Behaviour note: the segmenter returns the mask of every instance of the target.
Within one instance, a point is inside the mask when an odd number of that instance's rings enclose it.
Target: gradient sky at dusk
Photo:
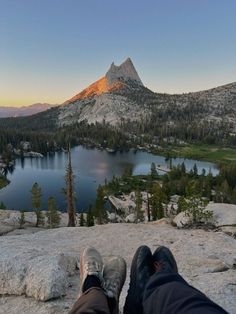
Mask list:
[[[0,0],[0,105],[29,105],[36,102],[62,103],[105,74],[112,61],[119,64],[130,56],[144,84],[154,91],[174,93],[201,90],[236,81],[236,0],[86,0]]]

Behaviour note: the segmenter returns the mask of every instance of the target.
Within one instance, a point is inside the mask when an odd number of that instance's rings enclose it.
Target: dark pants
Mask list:
[[[227,312],[209,299],[202,293],[188,284],[179,274],[171,274],[155,273],[150,279],[145,289],[143,300],[143,313],[146,314],[227,314]],[[108,300],[101,288],[90,288],[77,300],[69,314],[111,314],[111,310],[109,309]]]
[[[144,292],[143,303],[143,310],[144,314],[214,314],[226,314],[228,313],[204,295],[204,294],[188,284],[179,274],[159,273],[155,273],[149,280]]]
[[[76,301],[71,310],[68,314],[109,314],[111,313],[108,305],[108,301],[102,289],[100,288],[94,287],[96,288],[91,288],[82,294],[78,300]]]

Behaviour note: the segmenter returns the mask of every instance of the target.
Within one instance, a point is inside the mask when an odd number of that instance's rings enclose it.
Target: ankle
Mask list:
[[[108,306],[110,310],[110,313],[118,313],[117,310],[117,301],[113,296],[112,298],[108,297],[107,296]]]
[[[96,287],[101,288],[101,282],[99,278],[97,276],[93,275],[88,275],[86,279],[85,280],[82,291],[83,292],[87,291],[88,289]]]

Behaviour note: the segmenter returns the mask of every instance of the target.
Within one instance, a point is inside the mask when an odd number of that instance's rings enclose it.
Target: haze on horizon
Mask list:
[[[130,56],[145,86],[156,92],[178,93],[202,90],[222,85],[236,81],[236,64],[235,60],[236,46],[236,21],[235,17],[236,5],[235,0],[177,0],[148,0],[144,1],[130,0],[111,1],[107,0],[100,1],[94,0],[79,1],[75,0],[33,0],[0,0],[0,106],[22,106],[40,102],[55,103],[59,104],[65,101],[104,75],[111,63],[119,64]]]

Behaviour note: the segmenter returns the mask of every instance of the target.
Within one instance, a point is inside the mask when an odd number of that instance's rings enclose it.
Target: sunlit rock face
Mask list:
[[[113,125],[119,126],[125,121],[129,123],[131,122],[149,121],[150,117],[158,111],[166,120],[160,119],[160,125],[170,125],[174,128],[179,126],[179,118],[181,115],[183,124],[196,125],[204,125],[208,124],[211,129],[213,124],[215,129],[228,129],[232,134],[236,134],[236,83],[233,83],[207,90],[198,92],[172,95],[171,94],[155,93],[144,86],[130,58],[118,66],[112,63],[105,76],[95,82],[81,92],[64,103],[59,109],[59,113],[57,123],[59,127],[83,121],[90,123],[101,122],[105,121]],[[191,123],[188,117],[190,111],[193,113]]]
[[[113,61],[110,67],[105,76],[95,82],[81,92],[64,103],[68,104],[84,98],[89,98],[121,89],[125,86],[125,82],[132,81],[132,82],[142,86],[142,82],[138,75],[138,74],[130,58],[129,58],[119,66],[116,66]]]
[[[85,120],[89,123],[100,122],[104,120],[109,123],[115,125],[127,114],[127,109],[129,112],[129,119],[133,121],[141,118],[146,112],[145,110],[140,111],[137,103],[127,98],[126,92],[127,88],[136,91],[144,88],[143,84],[130,58],[129,58],[119,66],[117,66],[113,62],[110,67],[105,76],[95,82],[81,92],[65,102],[60,111],[58,124],[61,126],[71,124]]]
[[[119,89],[123,87],[123,83],[121,82],[114,82],[113,84],[109,84],[107,79],[108,78],[104,77],[92,84],[87,88],[64,103],[67,104],[68,104],[77,100],[94,97],[94,96],[98,96],[105,93],[111,92],[114,90]]]

